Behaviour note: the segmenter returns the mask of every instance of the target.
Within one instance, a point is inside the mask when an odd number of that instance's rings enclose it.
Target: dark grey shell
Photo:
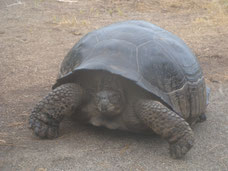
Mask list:
[[[201,69],[197,60],[193,53],[181,39],[169,32],[157,26],[144,21],[127,21],[114,24],[89,33],[85,36],[72,48],[63,61],[61,67],[57,83],[53,86],[54,88],[61,84],[74,73],[83,70],[104,70],[121,76],[133,81],[139,86],[157,96],[175,111],[186,118],[196,116],[204,112],[206,105],[206,90],[204,78]]]

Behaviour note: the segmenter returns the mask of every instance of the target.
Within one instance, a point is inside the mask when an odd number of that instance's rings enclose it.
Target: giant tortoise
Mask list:
[[[59,124],[66,115],[72,115],[82,122],[90,123],[95,126],[102,126],[112,129],[116,129],[125,130],[133,132],[152,132],[157,134],[167,140],[170,146],[170,152],[172,157],[179,158],[185,155],[194,144],[194,137],[191,125],[206,119],[205,112],[208,101],[209,90],[206,86],[203,74],[196,57],[183,41],[173,34],[157,26],[144,21],[138,21],[133,20],[116,23],[91,32],[84,36],[69,52],[63,60],[56,82],[52,88],[52,91],[37,104],[32,111],[29,120],[30,127],[38,137],[51,139],[59,136]]]

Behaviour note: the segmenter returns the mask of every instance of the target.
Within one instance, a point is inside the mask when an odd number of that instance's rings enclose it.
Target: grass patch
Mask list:
[[[205,4],[204,4],[203,8],[205,9],[206,13],[204,15],[197,18],[193,21],[196,24],[202,24],[211,26],[216,25],[228,25],[228,13],[227,9],[228,5],[228,0],[221,0],[219,1],[212,1]]]
[[[89,27],[91,23],[90,22],[89,20],[79,20],[74,16],[63,16],[61,17],[57,16],[53,16],[52,23],[58,25],[58,26],[73,27]]]
[[[144,13],[142,12],[155,11],[160,10],[167,13],[180,14],[178,15],[186,14],[193,15],[198,14],[199,18],[198,16],[194,21],[195,24],[199,24],[212,25],[217,24],[221,25],[228,24],[228,0],[200,0],[202,1],[196,0],[161,0],[152,1],[146,0],[142,0],[140,1],[136,1],[136,2],[135,6],[138,11]]]
[[[219,2],[221,5],[224,10],[225,8],[225,10],[228,14],[228,0],[219,0]]]

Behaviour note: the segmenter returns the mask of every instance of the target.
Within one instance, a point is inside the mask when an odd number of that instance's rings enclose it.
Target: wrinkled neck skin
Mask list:
[[[98,90],[95,96],[95,103],[96,107],[101,114],[108,117],[114,117],[119,115],[123,111],[125,104],[125,100],[123,92],[123,89],[121,85],[121,81],[119,77],[117,76],[108,74],[101,78],[101,80],[98,87]]]

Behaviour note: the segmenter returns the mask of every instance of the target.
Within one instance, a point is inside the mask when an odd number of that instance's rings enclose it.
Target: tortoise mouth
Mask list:
[[[111,104],[108,104],[108,102],[104,103],[106,102],[100,102],[98,105],[98,110],[102,113],[108,113],[114,111],[115,107]]]
[[[121,111],[122,111],[121,108],[118,108],[116,107],[112,104],[107,102],[106,104],[104,103],[99,103],[97,106],[98,109],[100,113],[104,116],[108,117],[112,117],[120,115]]]

